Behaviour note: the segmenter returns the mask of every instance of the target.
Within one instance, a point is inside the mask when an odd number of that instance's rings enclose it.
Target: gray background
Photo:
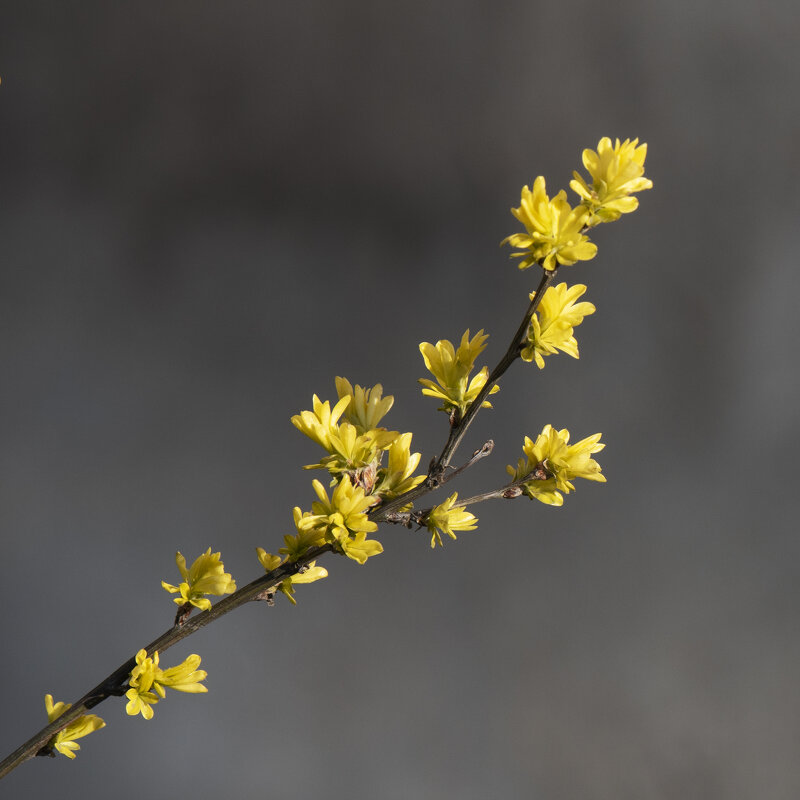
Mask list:
[[[491,412],[479,416],[464,453],[493,436],[498,447],[458,488],[467,493],[499,484],[523,437],[551,422],[579,437],[602,430],[607,486],[583,482],[560,510],[522,501],[479,505],[480,528],[432,553],[425,536],[390,527],[379,534],[387,552],[364,567],[329,557],[330,579],[299,591],[299,607],[254,605],[226,618],[165,655],[167,665],[197,651],[209,672],[207,696],[170,695],[150,722],[128,718],[117,700],[97,708],[108,728],[84,741],[78,759],[28,762],[0,786],[3,798],[162,798],[598,798],[797,798],[800,794],[800,647],[796,613],[800,564],[793,482],[798,438],[797,301],[800,13],[794,0],[629,2],[249,2],[12,2],[0,20],[0,365],[0,504],[3,563],[0,751],[9,752],[44,722],[43,694],[71,701],[169,625],[174,608],[158,582],[175,581],[174,550],[193,557],[211,544],[242,585],[260,572],[253,548],[276,549],[291,526],[291,506],[311,506],[310,475],[299,469],[319,454],[288,422],[316,393],[334,397],[334,375],[383,386],[397,398],[387,424],[413,432],[424,463],[442,446],[446,422],[415,384],[424,371],[416,345],[483,327],[492,335],[485,361],[499,358],[537,276],[517,271],[497,242],[520,227],[507,211],[538,173],[556,190],[601,136],[637,136],[650,144],[646,173],[656,182],[636,214],[597,230],[598,258],[562,271],[562,279],[585,282],[599,311],[580,328],[581,360],[552,358],[544,371],[514,365]]]

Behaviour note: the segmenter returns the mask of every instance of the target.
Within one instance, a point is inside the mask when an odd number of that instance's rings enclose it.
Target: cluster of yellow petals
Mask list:
[[[520,207],[511,209],[513,215],[525,226],[527,233],[515,233],[503,240],[502,244],[507,243],[523,251],[511,256],[523,258],[518,265],[521,270],[538,263],[551,272],[559,265],[570,265],[580,260],[590,260],[596,255],[597,247],[582,232],[590,212],[582,205],[572,208],[566,198],[566,193],[563,189],[551,200],[547,195],[544,177],[540,176],[535,179],[532,191],[526,185],[522,190]]]
[[[630,213],[638,207],[638,200],[632,193],[652,188],[652,181],[644,176],[644,166],[647,150],[647,144],[638,145],[638,139],[611,142],[610,137],[602,137],[598,143],[597,150],[585,149],[582,155],[583,164],[591,176],[591,183],[576,171],[570,185],[580,198],[580,203],[574,209],[567,200],[564,189],[551,199],[547,194],[544,176],[537,176],[531,190],[527,185],[522,189],[520,207],[511,209],[512,213],[525,227],[527,233],[515,233],[505,238],[501,244],[507,243],[521,251],[512,254],[511,258],[521,258],[519,268],[524,269],[539,263],[545,270],[552,271],[560,265],[569,265],[594,258],[598,249],[584,233],[598,223],[616,220],[624,213]]]
[[[638,199],[631,194],[652,188],[653,182],[644,176],[644,164],[647,152],[647,144],[638,145],[638,138],[621,142],[617,138],[613,144],[609,137],[603,137],[598,144],[597,150],[585,149],[582,155],[583,164],[592,178],[591,184],[576,171],[569,186],[582,198],[582,203],[590,214],[589,225],[617,220],[623,213],[630,213],[638,208]]]
[[[176,586],[163,581],[161,585],[167,592],[180,594],[172,600],[179,606],[194,606],[205,611],[211,607],[211,603],[205,595],[222,595],[236,591],[236,584],[231,575],[224,572],[224,565],[221,560],[219,552],[212,554],[210,546],[206,552],[197,558],[188,570],[185,559],[179,550],[176,554],[176,563],[183,579],[180,585]]]
[[[80,745],[75,740],[86,736],[95,731],[105,727],[105,722],[98,716],[90,714],[80,716],[68,724],[50,740],[50,746],[63,755],[71,759],[76,757],[75,751],[80,749]],[[72,705],[61,701],[54,703],[52,694],[45,694],[45,706],[49,722],[53,722],[69,709]]]
[[[293,586],[297,584],[310,583],[327,577],[328,573],[325,568],[317,566],[313,560],[300,571],[285,578],[278,584],[274,588],[284,594],[292,604],[296,605]],[[257,547],[257,553],[258,559],[267,573],[271,572],[286,561],[290,559],[268,553],[263,548]]]
[[[456,536],[455,531],[474,530],[477,526],[478,519],[471,513],[465,510],[465,506],[460,506],[456,503],[458,495],[457,491],[445,501],[432,509],[429,513],[425,521],[426,526],[432,535],[431,542],[431,549],[437,545],[444,546],[441,536],[442,532],[455,540]]]
[[[463,414],[485,385],[489,375],[488,367],[483,367],[470,381],[469,376],[473,369],[477,356],[485,349],[488,336],[481,330],[470,339],[470,329],[466,329],[457,350],[449,340],[439,340],[435,345],[423,341],[419,346],[426,367],[436,380],[436,384],[428,378],[419,379],[423,395],[429,396],[442,400],[443,404],[439,409],[449,413],[456,410]],[[496,384],[488,394],[493,394],[500,390]],[[482,407],[491,408],[489,401],[483,401]]]
[[[582,440],[573,445],[569,444],[570,435],[567,429],[556,430],[548,423],[535,441],[525,436],[523,447],[524,459],[519,459],[517,467],[508,466],[507,471],[516,483],[522,483],[522,489],[529,497],[550,505],[559,506],[563,504],[563,493],[567,494],[575,488],[571,481],[576,477],[605,483],[606,478],[602,475],[600,465],[591,456],[606,447],[599,442],[602,434],[597,433]]]
[[[141,713],[144,719],[150,720],[154,714],[152,706],[165,697],[165,687],[188,693],[200,693],[207,692],[207,688],[200,683],[207,677],[206,671],[197,669],[201,662],[200,656],[196,654],[189,655],[181,664],[164,670],[159,667],[159,651],[154,652],[152,657],[148,657],[146,650],[142,649],[135,655],[136,665],[130,673],[129,684],[130,688],[126,693],[127,700],[126,713],[131,716]]]
[[[586,285],[578,284],[569,287],[565,282],[547,288],[531,321],[527,336],[527,340],[521,352],[521,357],[526,361],[534,360],[540,370],[545,365],[544,356],[555,354],[560,350],[576,359],[579,357],[577,341],[574,336],[574,327],[582,323],[585,316],[595,313],[595,306],[588,302],[576,302],[586,291]],[[530,300],[535,296],[531,292]]]

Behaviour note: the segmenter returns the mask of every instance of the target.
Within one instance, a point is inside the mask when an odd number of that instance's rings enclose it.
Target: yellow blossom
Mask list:
[[[455,540],[456,536],[455,531],[468,530],[474,530],[477,526],[478,519],[471,513],[465,510],[465,507],[456,505],[458,494],[454,493],[447,500],[430,511],[425,521],[428,530],[432,533],[431,544],[432,549],[438,544],[443,545],[441,534],[443,533]]]
[[[313,411],[304,411],[292,417],[291,421],[299,430],[321,446],[328,452],[332,452],[330,440],[330,434],[338,432],[338,421],[351,401],[351,396],[343,396],[331,411],[330,401],[321,402],[319,398],[315,393],[312,400],[313,404]]]
[[[512,257],[522,257],[519,269],[525,269],[538,262],[548,271],[554,270],[559,264],[570,265],[580,260],[591,260],[596,254],[597,248],[582,232],[590,212],[582,205],[572,208],[566,198],[566,192],[562,190],[551,200],[547,195],[544,177],[538,176],[534,182],[532,191],[526,186],[522,189],[520,207],[511,209],[513,215],[525,226],[527,233],[510,234],[501,244],[509,243],[512,247],[519,248],[522,252],[512,254]]]
[[[224,573],[224,566],[220,558],[220,552],[212,554],[210,546],[206,552],[197,558],[188,570],[184,556],[178,551],[176,555],[176,564],[184,580],[178,587],[162,581],[162,587],[170,593],[179,593],[179,597],[172,599],[178,606],[191,605],[203,610],[211,609],[211,603],[204,595],[222,595],[236,590],[236,585],[230,573]]]
[[[443,404],[439,409],[449,413],[457,409],[462,415],[484,387],[489,375],[488,367],[484,367],[469,381],[469,377],[477,357],[485,348],[488,337],[481,329],[471,340],[469,328],[466,330],[457,350],[449,340],[439,340],[435,346],[427,342],[422,342],[419,346],[426,367],[436,379],[437,383],[425,378],[418,381],[423,385],[422,394],[443,400]],[[500,390],[496,384],[488,394],[493,394]],[[485,399],[481,407],[491,408],[491,404]]]
[[[574,335],[574,327],[580,324],[584,317],[595,312],[594,304],[586,302],[575,302],[586,290],[586,286],[581,284],[568,287],[565,282],[547,289],[533,318],[527,334],[527,341],[521,352],[522,358],[527,361],[534,360],[540,369],[544,367],[544,356],[554,354],[560,350],[578,359],[578,346]],[[533,299],[535,293],[531,293],[530,298]]]
[[[522,483],[522,489],[529,497],[550,505],[559,506],[563,505],[563,491],[566,495],[575,488],[571,481],[576,478],[605,482],[606,478],[601,473],[601,466],[590,456],[603,449],[605,445],[600,443],[601,434],[597,433],[569,446],[570,435],[568,429],[556,430],[548,423],[534,442],[529,437],[525,437],[523,448],[526,459],[519,459],[517,467],[508,466],[507,471],[516,483]]]
[[[154,652],[152,658],[148,656],[146,650],[142,649],[135,655],[136,665],[131,672],[129,680],[129,688],[125,695],[128,699],[126,714],[133,716],[141,713],[144,718],[150,720],[153,716],[152,706],[165,697],[165,687],[188,693],[198,693],[207,692],[207,688],[200,683],[207,677],[206,671],[197,669],[201,661],[200,655],[194,654],[190,655],[179,665],[163,670],[159,666],[159,651]]]
[[[369,520],[367,516],[368,509],[380,500],[375,496],[366,496],[362,488],[353,486],[348,475],[344,475],[329,499],[325,489],[318,480],[314,480],[312,485],[319,499],[312,504],[312,514],[300,520],[299,525],[313,530],[323,528],[325,541],[336,546],[339,551],[362,564],[371,556],[382,552],[382,546],[376,540],[367,540],[367,534],[377,530],[377,524]]]
[[[297,605],[294,596],[294,586],[298,584],[311,583],[329,576],[325,568],[317,566],[315,562],[310,562],[304,570],[288,577],[281,582],[277,587],[289,600],[293,605]]]
[[[293,512],[294,521],[297,532],[295,535],[284,535],[285,546],[278,551],[287,556],[287,560],[294,561],[303,556],[310,548],[319,546],[325,543],[325,518],[306,512],[302,512],[299,507],[294,507]]]
[[[197,669],[201,662],[201,657],[196,654],[191,654],[180,664],[165,670],[158,670],[153,686],[163,699],[165,695],[163,687],[168,687],[174,690],[189,693],[204,693],[209,690],[201,683],[207,676],[207,671]]]
[[[80,746],[75,740],[84,737],[105,726],[105,722],[98,716],[90,714],[80,716],[67,725],[50,740],[50,744],[56,751],[73,760],[76,756],[74,751],[79,750]],[[45,703],[48,721],[53,722],[72,706],[60,701],[54,704],[52,695],[48,693],[45,697]]]
[[[388,450],[388,466],[380,471],[380,478],[374,490],[375,494],[385,498],[394,498],[406,492],[415,487],[425,479],[425,475],[414,476],[413,473],[420,461],[421,453],[410,453],[412,433],[408,432],[397,437]]]
[[[280,555],[275,555],[268,553],[262,548],[258,546],[257,551],[257,556],[266,573],[273,572],[283,561]]]
[[[399,434],[397,431],[388,431],[384,429],[374,429],[359,435],[356,426],[343,421],[336,432],[330,431],[329,438],[331,455],[322,459],[318,464],[308,465],[304,469],[326,468],[333,476],[346,472],[353,474],[362,472],[366,468],[376,469],[382,451],[389,447]]]
[[[296,605],[293,586],[297,584],[308,583],[327,577],[328,573],[324,567],[317,567],[315,562],[310,562],[303,570],[284,579],[275,588],[285,594],[292,604]],[[271,572],[283,563],[281,556],[267,553],[264,549],[259,547],[257,551],[258,558],[267,573]]]
[[[632,193],[650,189],[653,185],[650,179],[643,177],[647,144],[638,145],[638,139],[615,140],[613,146],[610,137],[604,137],[599,141],[597,151],[585,149],[581,160],[593,179],[591,185],[578,172],[574,172],[574,177],[569,186],[581,197],[583,206],[592,214],[587,222],[589,226],[618,219],[624,213],[630,213],[638,207],[638,199]]]
[[[390,410],[394,402],[394,397],[390,395],[382,397],[382,384],[377,384],[371,388],[364,388],[357,384],[354,388],[346,378],[336,377],[335,382],[339,398],[350,397],[350,402],[344,412],[345,419],[356,427],[358,434],[362,434],[377,428],[380,421]]]
[[[377,471],[382,451],[388,448],[400,433],[382,428],[366,428],[367,423],[379,421],[393,403],[393,397],[382,398],[382,387],[378,385],[370,390],[356,385],[355,391],[346,379],[337,378],[337,391],[342,395],[332,411],[328,401],[322,403],[317,396],[313,396],[314,411],[304,411],[291,418],[292,424],[324,448],[330,454],[315,464],[305,465],[305,469],[326,469],[335,477],[348,472],[354,482],[360,482],[363,476],[366,487],[370,489],[369,481]],[[339,422],[343,414],[346,421]]]

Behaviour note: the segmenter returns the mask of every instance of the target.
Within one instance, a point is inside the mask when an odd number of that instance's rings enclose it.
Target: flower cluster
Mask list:
[[[652,188],[652,181],[644,176],[644,163],[647,152],[647,144],[638,145],[638,139],[622,141],[616,139],[613,146],[610,137],[603,137],[598,144],[597,152],[586,148],[582,155],[583,165],[592,177],[591,184],[576,171],[570,186],[582,199],[582,205],[589,213],[588,226],[616,220],[624,213],[630,213],[638,208],[638,199],[631,194]]]
[[[331,495],[318,479],[311,484],[317,497],[308,512],[296,507],[293,512],[295,533],[286,535],[278,556],[257,547],[259,561],[268,573],[287,562],[295,562],[307,555],[312,549],[325,546],[361,564],[383,551],[382,545],[369,536],[377,530],[377,524],[369,519],[369,512],[386,500],[392,499],[416,487],[426,476],[414,474],[421,454],[411,452],[412,434],[388,430],[379,424],[395,402],[392,396],[384,396],[381,384],[368,388],[352,384],[346,378],[337,377],[335,383],[339,400],[333,405],[314,394],[311,411],[303,411],[291,418],[292,424],[328,453],[317,464],[308,465],[306,469],[326,469],[331,477]],[[275,587],[294,603],[294,585],[316,581],[327,576],[327,571],[311,562],[302,570],[280,581]]]
[[[603,449],[605,445],[600,443],[600,432],[588,437],[573,445],[569,445],[570,434],[567,429],[556,430],[548,423],[534,442],[526,436],[523,445],[524,459],[520,458],[516,468],[508,465],[507,470],[516,485],[520,486],[527,496],[550,505],[559,506],[563,504],[563,493],[567,494],[575,488],[571,481],[576,478],[605,482],[600,465],[590,456]]]
[[[325,568],[316,566],[316,562],[312,561],[300,571],[283,579],[280,583],[276,584],[270,591],[280,591],[287,597],[292,604],[296,605],[293,586],[297,584],[310,583],[327,577],[328,573]],[[267,553],[264,549],[259,547],[257,551],[258,559],[268,574],[288,560],[288,556],[284,557]]]
[[[454,493],[444,502],[433,508],[426,517],[425,524],[432,535],[431,540],[431,549],[437,545],[444,546],[441,536],[442,532],[455,540],[456,536],[455,531],[475,530],[478,519],[463,506],[456,505],[458,494]]]
[[[638,208],[638,199],[630,195],[653,187],[652,180],[643,177],[647,144],[638,145],[638,139],[612,142],[610,138],[604,136],[599,142],[597,151],[587,149],[583,151],[583,164],[590,174],[591,184],[576,171],[570,186],[581,198],[580,203],[572,208],[563,189],[552,200],[547,194],[544,176],[538,176],[533,183],[533,190],[526,186],[522,189],[520,207],[511,209],[513,215],[524,225],[526,232],[513,234],[502,240],[522,252],[512,253],[512,258],[521,258],[519,268],[524,269],[539,263],[546,271],[553,271],[560,265],[569,265],[594,258],[598,249],[585,234],[586,230],[600,223],[616,220],[624,213],[628,213]]]
[[[146,650],[142,649],[136,655],[136,665],[131,672],[128,683],[130,687],[125,695],[128,700],[126,707],[126,713],[131,716],[141,713],[144,719],[150,720],[154,714],[152,706],[165,697],[165,687],[188,693],[200,693],[207,692],[207,688],[200,683],[208,676],[204,670],[198,670],[201,660],[200,655],[192,654],[180,664],[164,670],[159,667],[159,652],[155,652],[149,658]]]
[[[565,282],[547,288],[537,310],[532,317],[526,340],[520,355],[526,361],[534,360],[540,369],[544,367],[544,356],[555,354],[559,350],[577,359],[578,355],[577,341],[574,337],[574,327],[580,324],[585,317],[595,312],[595,306],[587,302],[574,302],[586,292],[586,285],[578,284],[568,287]],[[529,296],[533,299],[534,293]]]
[[[184,606],[188,608],[192,606],[204,611],[210,609],[211,603],[205,595],[222,595],[236,591],[236,585],[230,573],[224,573],[224,566],[220,558],[221,554],[217,552],[212,554],[210,546],[206,552],[197,558],[188,570],[185,559],[179,550],[176,554],[176,563],[183,580],[177,587],[162,580],[161,585],[167,592],[180,594],[172,600],[179,606]]]
[[[469,377],[474,367],[477,356],[485,349],[488,336],[481,330],[471,338],[469,329],[464,333],[457,350],[449,340],[440,340],[435,345],[423,341],[419,346],[426,367],[436,380],[436,384],[428,378],[419,379],[423,394],[442,400],[444,404],[438,409],[449,413],[457,412],[462,415],[484,387],[488,379],[489,371],[485,365],[470,381]],[[494,385],[488,394],[493,394],[499,391],[499,386]],[[482,407],[491,408],[489,401],[484,401]]]
[[[98,716],[90,714],[80,716],[68,724],[51,739],[50,746],[63,755],[71,759],[76,757],[75,751],[80,749],[80,745],[75,740],[86,736],[95,731],[105,727],[105,722]],[[71,704],[61,702],[53,703],[53,698],[51,694],[45,694],[45,705],[49,723],[53,722],[71,707]]]

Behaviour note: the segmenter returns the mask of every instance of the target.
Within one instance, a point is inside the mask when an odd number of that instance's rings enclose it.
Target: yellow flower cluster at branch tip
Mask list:
[[[325,568],[316,566],[316,562],[310,562],[302,571],[283,579],[275,588],[285,594],[292,604],[296,605],[293,586],[297,584],[310,583],[327,577],[328,573]],[[284,562],[280,555],[269,554],[263,548],[257,547],[257,557],[267,573],[271,572]]]
[[[51,739],[50,744],[56,751],[73,760],[76,756],[74,751],[79,750],[80,746],[75,740],[84,737],[105,726],[105,722],[98,716],[92,714],[82,715],[68,724]],[[49,723],[53,722],[69,709],[72,705],[60,701],[54,704],[52,694],[45,694],[45,705]]]
[[[147,721],[153,717],[153,705],[165,697],[165,687],[188,693],[200,693],[207,692],[207,688],[200,683],[207,677],[206,671],[197,669],[201,662],[200,656],[196,654],[189,655],[180,665],[163,670],[159,666],[159,653],[155,651],[152,657],[148,657],[146,650],[142,649],[136,654],[136,665],[130,674],[128,690],[125,695],[128,699],[125,712],[132,717],[140,713]]]
[[[603,137],[598,144],[597,151],[584,149],[582,156],[584,166],[590,174],[592,181],[590,185],[577,171],[569,186],[582,198],[582,205],[591,214],[586,224],[590,226],[618,219],[624,213],[630,213],[638,207],[638,199],[631,194],[652,188],[653,184],[650,179],[643,177],[647,147],[645,143],[638,145],[638,138],[621,142],[617,138],[613,144],[609,137]]]
[[[224,566],[220,558],[220,552],[212,554],[210,546],[206,552],[195,560],[190,569],[187,569],[184,556],[178,551],[176,555],[176,563],[184,581],[179,586],[175,586],[162,581],[161,585],[167,592],[180,594],[172,600],[179,606],[191,605],[205,611],[211,608],[211,602],[204,595],[221,595],[236,591],[236,585],[230,573],[224,573]]]
[[[574,327],[580,324],[586,316],[595,313],[595,306],[588,302],[574,302],[586,292],[586,286],[581,284],[568,287],[565,282],[546,289],[539,306],[531,321],[527,336],[527,340],[521,352],[521,357],[526,361],[534,360],[540,369],[544,367],[544,356],[551,355],[560,350],[577,359],[579,355],[577,341],[574,337]],[[530,299],[534,299],[535,293],[531,293]]]
[[[564,503],[561,492],[568,493],[575,488],[571,481],[576,478],[605,482],[600,465],[590,456],[603,449],[605,445],[599,442],[602,434],[598,433],[584,439],[573,445],[569,445],[570,435],[568,429],[556,430],[548,423],[534,442],[529,437],[525,437],[523,448],[525,459],[519,459],[517,467],[506,466],[515,483],[522,483],[522,489],[527,496],[550,505],[560,506]]]
[[[449,413],[457,409],[462,416],[468,407],[475,399],[488,380],[489,372],[487,367],[483,367],[469,382],[469,376],[474,367],[477,356],[485,349],[488,336],[481,330],[470,340],[470,329],[466,330],[457,350],[449,340],[440,340],[435,345],[423,341],[419,346],[426,367],[436,380],[436,384],[428,378],[419,379],[419,383],[423,385],[422,394],[443,400],[443,405],[438,409]],[[494,394],[500,389],[496,384],[488,394]],[[491,404],[485,400],[481,407],[491,408]]]
[[[597,247],[582,232],[590,212],[583,204],[572,209],[566,198],[566,192],[562,190],[551,200],[547,195],[544,177],[540,176],[535,179],[532,192],[526,185],[522,190],[520,207],[511,209],[513,215],[525,226],[527,233],[516,233],[505,238],[501,244],[507,243],[523,251],[510,256],[523,258],[518,267],[524,269],[538,263],[551,272],[559,265],[570,265],[580,260],[590,260],[596,255]]]
[[[425,521],[426,526],[432,534],[431,543],[431,549],[437,545],[444,546],[441,536],[442,532],[455,540],[456,536],[455,531],[474,530],[477,526],[478,519],[471,513],[465,510],[464,506],[455,505],[458,496],[455,492],[447,500],[430,511]]]

